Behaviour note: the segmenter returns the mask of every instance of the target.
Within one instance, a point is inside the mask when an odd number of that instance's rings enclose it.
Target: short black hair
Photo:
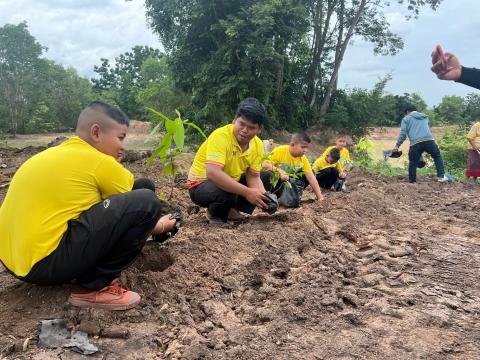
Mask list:
[[[125,113],[119,109],[113,106],[103,102],[99,101],[92,101],[85,109],[90,109],[101,112],[107,116],[111,119],[122,125],[129,126],[129,119]]]
[[[337,148],[332,148],[329,153],[330,157],[336,162],[339,161],[340,157],[340,150]]]
[[[291,141],[289,142],[294,143],[305,142],[310,144],[311,143],[311,139],[309,135],[305,132],[296,132],[298,133],[294,133],[291,137]]]
[[[409,104],[405,106],[404,113],[406,114],[413,111],[417,111],[417,110],[416,106],[412,104]]]
[[[242,117],[250,121],[255,124],[262,126],[266,119],[266,110],[263,104],[257,99],[252,97],[248,97],[242,101],[239,105],[236,113],[235,118]]]

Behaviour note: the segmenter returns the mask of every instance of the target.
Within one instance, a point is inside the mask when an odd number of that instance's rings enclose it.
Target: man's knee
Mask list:
[[[339,172],[337,168],[331,167],[327,169],[327,174],[333,177],[337,177],[339,176]]]
[[[142,178],[135,180],[135,181],[133,185],[133,190],[142,189],[148,189],[154,192],[155,192],[155,185],[153,181],[147,178]]]
[[[158,198],[154,192],[148,189],[137,189],[125,194],[129,199],[131,203],[143,210],[156,214],[156,213],[160,214],[161,202]]]

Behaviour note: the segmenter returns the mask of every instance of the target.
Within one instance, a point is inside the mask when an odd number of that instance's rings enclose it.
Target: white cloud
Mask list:
[[[129,50],[136,45],[147,45],[158,48],[162,48],[160,42],[147,26],[145,18],[145,9],[141,0],[126,2],[122,0],[81,0],[8,0],[0,2],[0,26],[9,23],[17,24],[22,21],[27,21],[31,34],[43,45],[47,47],[48,51],[45,56],[59,63],[76,68],[81,75],[88,76],[93,76],[93,66],[100,63],[100,58],[107,58],[112,60],[117,56]]]
[[[390,26],[391,31],[396,34],[403,36],[413,31],[415,27],[415,21],[408,21],[405,17],[405,15],[399,12],[391,12],[385,14],[385,17]]]
[[[357,42],[348,48],[343,65],[340,71],[339,82],[340,86],[372,88],[378,78],[389,72],[393,72],[393,78],[387,85],[387,90],[392,93],[397,94],[417,92],[421,94],[430,106],[438,104],[444,95],[457,95],[462,96],[478,90],[462,85],[451,82],[439,81],[430,70],[431,63],[430,54],[434,47],[438,43],[442,44],[446,50],[455,53],[466,66],[480,67],[480,51],[473,50],[477,44],[478,28],[480,21],[480,1],[457,0],[455,1],[443,1],[437,11],[425,8],[421,12],[418,18],[406,21],[399,5],[392,6],[392,11],[386,13],[387,20],[390,22],[392,31],[400,35],[404,39],[405,47],[397,56],[373,56],[373,45],[363,42]]]
[[[480,66],[480,51],[476,50],[480,19],[480,1],[460,0],[450,1],[444,0],[436,12],[427,8],[422,10],[418,19],[405,20],[405,5],[398,5],[394,0],[390,8],[385,9],[385,15],[391,26],[392,31],[403,37],[406,48],[394,57],[373,56],[373,45],[357,38],[348,48],[339,76],[339,86],[371,88],[379,78],[393,71],[393,79],[387,86],[388,90],[396,94],[407,92],[418,92],[422,94],[429,105],[437,104],[443,96],[453,94],[462,96],[475,90],[459,84],[438,81],[430,71],[430,52],[437,43],[443,44],[446,49],[458,55],[465,66]],[[158,48],[162,48],[158,39],[147,26],[143,0],[126,1],[122,0],[0,0],[0,26],[9,23],[17,24],[25,19],[28,23],[30,32],[43,45],[48,47],[47,57],[61,64],[75,67],[81,75],[90,77],[94,75],[92,66],[100,64],[100,58],[112,59],[138,45],[147,45]]]

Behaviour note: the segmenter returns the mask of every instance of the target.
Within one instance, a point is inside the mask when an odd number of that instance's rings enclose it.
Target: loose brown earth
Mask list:
[[[389,178],[354,170],[348,182],[349,193],[326,192],[326,200],[319,204],[315,203],[311,192],[307,190],[301,209],[281,210],[272,216],[258,212],[242,224],[211,228],[205,224],[204,211],[192,205],[185,190],[179,186],[174,189],[174,200],[187,218],[178,235],[163,246],[149,242],[136,264],[122,275],[122,281],[142,295],[142,304],[137,308],[123,313],[72,308],[67,302],[69,286],[45,288],[22,283],[0,269],[0,357],[28,359],[76,359],[82,357],[64,349],[48,350],[37,348],[38,320],[64,317],[70,325],[88,331],[102,351],[91,358],[115,359],[377,359],[478,359],[480,355],[480,287],[479,283],[480,241],[478,226],[479,186],[460,183],[441,184],[427,178],[420,178],[418,185],[410,185],[400,178]],[[38,150],[30,149],[22,151],[0,150],[1,184],[7,183],[18,165]],[[126,165],[138,176],[153,177],[160,191],[168,191],[156,165],[148,169],[141,158]],[[127,339],[116,338],[128,331]],[[6,189],[2,187],[0,197],[4,197]],[[23,352],[26,338],[31,338]]]

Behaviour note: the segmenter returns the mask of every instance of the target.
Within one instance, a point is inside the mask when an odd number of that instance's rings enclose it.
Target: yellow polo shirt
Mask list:
[[[473,124],[471,128],[466,137],[467,139],[472,141],[477,148],[480,148],[480,122],[478,122]],[[467,145],[469,150],[473,150],[473,148],[469,141]]]
[[[289,173],[303,172],[306,173],[311,172],[312,170],[311,166],[305,154],[300,157],[295,157],[291,155],[289,145],[284,145],[276,148],[272,151],[270,157],[270,161],[274,166],[279,167],[285,171]]]
[[[79,217],[81,213],[113,194],[128,192],[132,189],[134,176],[112,157],[102,153],[78,137],[74,136],[60,145],[46,150],[28,159],[14,175],[0,210],[0,259],[7,268],[18,276],[26,276],[36,263],[47,256],[56,249],[68,226],[68,221]]]
[[[325,156],[322,155],[322,156],[315,160],[314,164],[313,165],[313,170],[315,173],[328,168],[331,168],[335,167],[340,173],[343,171],[343,167],[339,160],[338,161],[332,164],[328,163]]]
[[[207,180],[206,169],[206,163],[215,164],[222,167],[224,172],[236,181],[239,181],[241,175],[248,170],[254,173],[259,173],[261,169],[261,163],[264,152],[263,142],[256,136],[250,141],[248,149],[243,152],[234,135],[233,130],[233,124],[229,124],[215,130],[200,147],[196,154],[194,161],[190,169],[188,178],[189,188],[193,187],[206,180]]]
[[[350,160],[350,157],[349,152],[347,148],[342,148],[340,151],[340,163],[343,165],[347,164]],[[330,146],[326,148],[322,155],[323,156],[325,156],[329,154],[332,149],[336,147],[337,146]]]

